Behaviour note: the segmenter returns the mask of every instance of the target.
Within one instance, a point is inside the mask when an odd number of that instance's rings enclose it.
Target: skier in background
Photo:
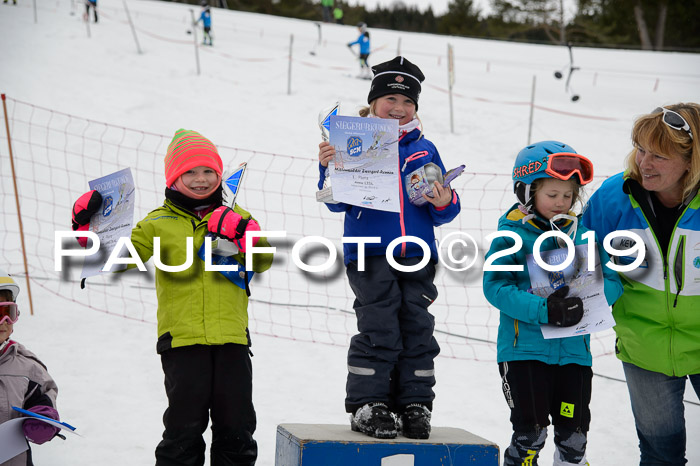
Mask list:
[[[334,4],[334,0],[321,0],[322,10],[322,14],[323,22],[330,23],[332,19],[332,11]]]
[[[371,71],[367,61],[370,54],[370,36],[367,30],[367,23],[361,22],[356,25],[360,34],[356,40],[347,44],[350,49],[352,50],[353,45],[358,45],[360,49],[358,57],[360,62],[360,73],[357,78],[368,79],[372,79]]]
[[[202,45],[213,45],[211,33],[211,14],[210,7],[207,1],[203,0],[201,3],[202,9],[200,16],[196,23],[197,24],[201,21],[203,25],[203,40]]]
[[[339,7],[341,6],[336,6],[333,11],[333,14],[336,24],[344,24],[343,17],[343,10]]]
[[[20,313],[16,303],[17,296],[20,290],[19,286],[9,274],[0,268],[0,400],[0,424],[11,419],[18,418],[23,415],[9,407],[14,406],[60,421],[56,407],[57,385],[48,373],[45,365],[31,352],[21,344],[9,339],[19,318]],[[40,420],[28,418],[23,424],[22,430],[25,437],[34,444],[42,444],[54,438],[60,429]],[[31,451],[26,451],[2,463],[3,466],[24,466],[31,465]]]

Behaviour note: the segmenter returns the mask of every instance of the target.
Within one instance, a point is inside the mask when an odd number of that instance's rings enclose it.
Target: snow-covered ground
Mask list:
[[[311,22],[213,9],[214,47],[199,48],[201,75],[197,75],[187,6],[175,3],[128,0],[143,53],[139,55],[121,2],[100,0],[101,22],[89,25],[90,38],[81,17],[83,10],[67,0],[37,0],[37,23],[30,1],[19,0],[19,6],[0,5],[0,91],[10,98],[86,119],[168,136],[181,127],[198,130],[219,145],[306,158],[313,169],[320,137],[315,119],[320,109],[339,99],[342,113],[350,114],[365,103],[369,83],[352,78],[358,67],[345,45],[357,36],[354,26],[323,25],[321,44]],[[552,72],[569,64],[566,48],[372,30],[372,64],[393,58],[399,46],[402,53],[422,68],[427,77],[420,100],[420,114],[427,137],[437,145],[448,168],[464,162],[472,172],[508,175],[516,152],[527,143],[533,75],[536,81],[533,140],[554,139],[565,141],[593,160],[598,175],[609,175],[621,170],[623,157],[630,150],[629,133],[635,117],[662,104],[700,100],[700,55],[575,48],[576,71],[571,84],[582,99],[574,104]],[[25,293],[19,297],[23,313],[13,335],[43,358],[60,387],[59,408],[64,419],[77,427],[84,437],[56,440],[34,449],[37,465],[143,465],[153,463],[153,451],[162,431],[161,417],[166,404],[153,320],[128,319],[95,311],[77,299],[63,299],[33,283],[35,315],[30,317]],[[344,423],[345,346],[276,337],[253,333],[254,393],[258,419],[259,465],[273,466],[276,426],[281,423]],[[495,361],[454,356],[447,350],[438,360],[434,425],[463,428],[506,447],[511,430]],[[588,458],[593,465],[632,465],[638,462],[637,442],[626,386],[620,381],[595,376]],[[454,133],[450,131],[446,50],[448,42],[455,48]],[[700,435],[700,407],[693,391],[688,389],[686,411],[689,439]],[[594,359],[594,373],[623,379],[619,362],[611,355]],[[23,271],[15,243],[7,240],[2,257],[15,262],[1,265],[17,275]],[[689,464],[700,464],[700,445],[688,443]],[[294,34],[291,91],[288,95],[289,43]],[[467,222],[475,214],[464,194],[462,218]],[[4,130],[0,148],[3,171],[8,166]],[[551,464],[551,435],[540,464]],[[331,213],[320,211],[325,222],[339,221]],[[0,192],[10,197],[12,190],[6,186]],[[13,209],[13,202],[2,201],[4,208]],[[278,280],[272,267],[269,280]],[[66,226],[70,209],[65,205]],[[317,210],[312,197],[307,202]]]

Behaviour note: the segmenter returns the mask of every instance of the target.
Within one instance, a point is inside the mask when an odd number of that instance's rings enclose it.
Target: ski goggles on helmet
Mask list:
[[[556,153],[548,155],[547,167],[544,172],[555,178],[563,180],[568,180],[577,173],[581,186],[591,182],[593,178],[593,165],[588,159],[578,154],[572,153]]]
[[[19,312],[17,304],[13,302],[0,302],[0,324],[7,320],[11,325],[17,322],[20,312]]]
[[[689,125],[687,121],[678,113],[672,110],[667,109],[663,107],[657,107],[652,113],[652,114],[664,112],[663,113],[662,121],[669,127],[675,130],[684,131],[690,136],[691,140],[693,140],[693,135]]]

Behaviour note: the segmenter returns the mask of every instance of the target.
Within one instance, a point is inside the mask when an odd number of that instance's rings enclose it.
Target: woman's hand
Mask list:
[[[423,196],[428,202],[432,204],[437,208],[445,207],[451,202],[452,198],[452,190],[448,187],[443,187],[438,181],[434,181],[433,192],[433,197],[428,196],[424,193]]]
[[[319,161],[322,166],[327,167],[329,163],[333,158],[335,154],[335,150],[333,146],[328,142],[324,141],[319,144]]]

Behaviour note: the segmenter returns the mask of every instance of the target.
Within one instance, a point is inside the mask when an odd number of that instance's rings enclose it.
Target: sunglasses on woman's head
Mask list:
[[[0,325],[7,320],[11,325],[17,322],[20,312],[19,312],[17,304],[13,302],[0,302]]]
[[[691,140],[693,140],[693,135],[689,125],[687,121],[678,113],[672,110],[667,109],[663,107],[658,107],[651,113],[654,114],[663,112],[662,121],[669,127],[675,130],[684,131],[690,136]]]

